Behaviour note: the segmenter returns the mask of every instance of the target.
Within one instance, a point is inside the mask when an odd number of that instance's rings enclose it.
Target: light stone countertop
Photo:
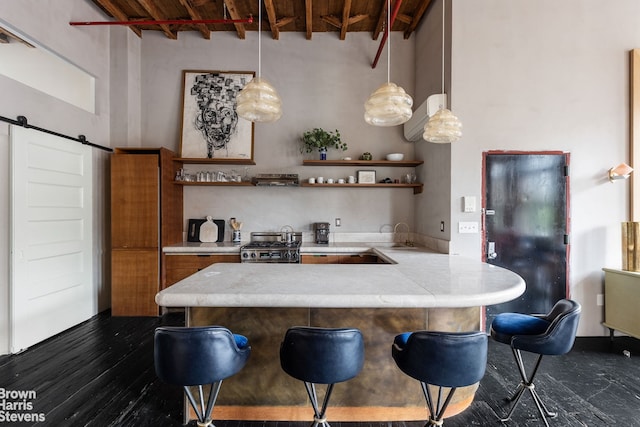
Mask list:
[[[235,244],[228,242],[212,243],[190,242],[184,242],[163,247],[163,252],[167,254],[226,254],[224,253],[230,254],[239,253],[241,244]],[[244,244],[249,242],[243,242]]]
[[[382,248],[394,246],[396,244],[389,242],[339,242],[327,244],[319,244],[303,241],[299,251],[303,254],[318,253],[328,254],[341,253],[357,253],[370,252],[375,248]],[[185,242],[176,244],[163,247],[163,252],[168,255],[193,254],[238,254],[241,246],[250,242],[244,242],[241,244],[234,244],[230,242],[209,243],[193,242]],[[413,249],[410,246],[406,249]]]
[[[518,275],[508,270],[479,261],[458,256],[436,253],[420,247],[405,247],[395,248],[383,243],[345,243],[325,245],[303,243],[301,253],[342,253],[371,251],[394,263],[390,264],[311,264],[223,263],[214,264],[158,293],[155,299],[160,306],[171,307],[302,307],[366,308],[439,307],[468,307],[495,304],[515,299],[525,291],[525,281]],[[196,243],[163,248],[166,254],[205,253],[236,253],[240,246],[227,243]]]

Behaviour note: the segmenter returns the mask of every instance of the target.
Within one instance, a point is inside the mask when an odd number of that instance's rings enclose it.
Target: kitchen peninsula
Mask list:
[[[396,368],[391,357],[391,345],[396,334],[414,330],[468,331],[481,329],[481,307],[514,299],[524,292],[525,284],[522,278],[513,272],[475,260],[431,252],[423,248],[371,246],[341,243],[320,248],[315,245],[303,245],[300,253],[353,253],[372,252],[389,263],[367,264],[251,264],[221,263],[212,265],[158,293],[156,303],[164,307],[186,307],[187,326],[220,324],[249,338],[253,351],[248,364],[241,373],[225,382],[214,414],[217,419],[268,420],[310,420],[311,416],[303,386],[283,373],[279,365],[279,346],[286,329],[295,324],[328,327],[359,327],[365,336],[365,367],[358,377],[336,386],[328,416],[332,420],[388,421],[425,419],[425,407],[418,382],[404,375]],[[457,413],[470,404],[476,387],[472,386],[467,393],[460,392],[450,414]],[[164,249],[167,256],[231,248],[174,247]]]

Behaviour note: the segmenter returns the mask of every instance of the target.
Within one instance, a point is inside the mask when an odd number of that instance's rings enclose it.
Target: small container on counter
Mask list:
[[[232,242],[235,244],[240,244],[241,242],[241,233],[240,231],[242,227],[242,222],[238,222],[235,217],[232,217],[229,222],[231,226],[232,230]]]

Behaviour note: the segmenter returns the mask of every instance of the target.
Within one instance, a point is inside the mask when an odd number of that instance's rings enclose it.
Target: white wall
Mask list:
[[[110,102],[111,130],[111,138],[114,146],[140,146],[142,141],[141,130],[141,47],[142,40],[132,31],[127,27],[112,27],[110,35],[110,80],[109,84],[111,104]]]
[[[451,144],[431,144],[422,139],[416,142],[416,157],[426,163],[419,170],[420,181],[426,183],[424,192],[415,198],[416,232],[450,242],[452,233],[451,210]],[[416,79],[414,96],[416,107],[423,103],[430,95],[442,93],[442,78],[443,74],[442,63],[442,1],[434,1],[415,34],[416,42]],[[446,2],[445,42],[444,90],[451,102],[454,97],[451,86],[451,38],[450,34],[451,2]],[[440,223],[445,223],[442,231]],[[445,252],[451,252],[449,246]]]
[[[329,159],[349,155],[356,159],[366,150],[379,159],[392,152],[401,152],[414,159],[414,144],[404,141],[401,127],[379,128],[364,123],[364,102],[373,91],[387,80],[386,48],[375,70],[370,67],[380,43],[366,33],[349,33],[344,41],[340,41],[336,33],[314,34],[311,41],[305,39],[303,33],[280,33],[280,40],[274,42],[266,31],[262,39],[262,77],[269,79],[281,96],[283,104],[283,117],[273,124],[255,124],[254,158],[257,164],[248,168],[248,174],[280,172],[297,173],[303,178],[318,176],[338,178],[356,174],[356,167],[301,167],[303,156],[299,151],[298,138],[308,129],[319,127],[329,130],[338,129],[350,149],[346,152],[329,152]],[[236,218],[244,223],[243,232],[277,230],[287,223],[300,231],[309,231],[313,222],[330,221],[334,232],[378,232],[383,226],[403,221],[414,225],[414,197],[412,189],[351,189],[186,187],[184,219],[211,216],[223,219]],[[211,40],[204,40],[199,33],[180,33],[178,40],[170,40],[160,33],[145,33],[142,45],[142,64],[143,146],[163,145],[178,152],[180,142],[182,70],[215,70],[258,71],[257,33],[250,31],[244,41],[232,33],[216,33]],[[391,80],[413,94],[414,68],[414,40],[403,40],[401,32],[391,36]],[[378,168],[377,178],[399,178],[410,169],[404,168]],[[342,227],[336,230],[333,225],[335,217],[342,218]],[[206,169],[201,166],[189,165],[190,170]],[[221,170],[235,167],[211,167]]]
[[[96,77],[96,115],[46,95],[5,77],[0,77],[0,115],[14,119],[19,115],[26,116],[30,124],[73,136],[84,134],[93,143],[109,146],[109,32],[104,29],[71,27],[68,23],[74,20],[96,20],[102,18],[102,14],[89,3],[72,0],[16,0],[3,2],[1,19],[34,40],[87,71]],[[0,355],[8,351],[8,275],[9,243],[8,238],[9,216],[9,174],[8,125],[0,121],[0,170],[4,179],[0,180],[0,231],[4,237],[0,242]],[[97,311],[110,306],[110,294],[107,283],[102,276],[108,266],[104,260],[106,244],[105,197],[96,197],[94,201],[95,222],[96,226],[94,246],[95,256],[94,282]],[[94,165],[96,173],[93,194],[103,195],[108,193],[104,177],[108,157],[106,153],[94,149]]]
[[[621,267],[620,222],[628,219],[628,182],[610,183],[607,179],[608,168],[628,160],[628,50],[640,46],[640,30],[636,22],[640,13],[640,3],[634,0],[620,0],[606,4],[596,0],[540,0],[533,3],[504,0],[455,0],[453,4],[453,110],[464,124],[464,138],[452,147],[452,167],[466,172],[462,174],[453,173],[451,190],[452,222],[473,220],[480,221],[480,214],[463,214],[460,209],[460,197],[467,195],[481,196],[481,152],[488,150],[561,150],[571,154],[571,223],[570,292],[584,307],[579,331],[580,335],[600,335],[607,332],[601,325],[603,307],[596,306],[596,295],[603,292],[601,267]],[[480,257],[480,235],[452,234],[451,251]]]

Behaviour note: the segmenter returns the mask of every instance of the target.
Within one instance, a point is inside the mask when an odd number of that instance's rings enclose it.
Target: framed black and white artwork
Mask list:
[[[256,72],[230,71],[209,71],[183,70],[183,100],[180,156],[185,159],[240,160],[253,160],[253,147],[254,123],[239,117],[236,111],[236,96],[254,76]]]

